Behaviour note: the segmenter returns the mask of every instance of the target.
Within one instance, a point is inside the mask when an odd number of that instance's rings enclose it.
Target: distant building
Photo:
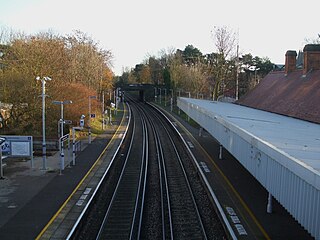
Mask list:
[[[298,57],[296,51],[288,50],[285,55],[285,65],[283,70],[270,72],[267,76],[263,78],[260,82],[253,90],[249,92],[236,102],[238,104],[258,109],[289,116],[316,123],[320,123],[320,44],[309,44],[304,47],[303,52],[299,52]]]

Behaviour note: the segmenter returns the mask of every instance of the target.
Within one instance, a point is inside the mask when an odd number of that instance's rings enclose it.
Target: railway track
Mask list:
[[[129,103],[132,115],[131,129],[123,148],[113,165],[95,200],[88,209],[81,222],[71,235],[71,239],[166,239],[227,239],[226,234],[209,196],[194,165],[190,156],[178,136],[173,130],[171,125],[167,122],[159,112],[147,104],[130,99]]]
[[[146,167],[148,152],[148,146],[147,131],[145,119],[139,117],[138,112],[134,110],[133,114],[134,120],[133,133],[128,151],[123,168],[120,175],[119,179],[108,208],[97,236],[97,239],[136,239],[136,233],[137,225],[136,223],[139,218],[142,199],[140,197],[145,193],[141,193],[142,187],[145,183],[145,179],[143,178]],[[142,144],[135,144],[139,142]]]

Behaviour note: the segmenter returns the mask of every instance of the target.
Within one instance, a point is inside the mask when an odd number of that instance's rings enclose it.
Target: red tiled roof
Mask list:
[[[283,71],[269,73],[255,88],[243,97],[239,99],[236,103],[246,106],[258,109],[285,115],[313,122],[320,123],[320,70],[315,70],[310,72],[305,76],[302,75],[302,70],[296,70],[285,75]]]

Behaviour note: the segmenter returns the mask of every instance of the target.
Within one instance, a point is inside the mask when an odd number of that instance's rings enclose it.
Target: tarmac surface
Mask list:
[[[72,153],[65,151],[65,169],[60,172],[60,153],[58,152],[46,158],[47,164],[47,170],[43,170],[43,161],[42,157],[34,157],[34,168],[31,168],[30,160],[16,159],[5,159],[6,165],[4,168],[4,179],[0,180],[0,240],[11,239],[34,239],[38,238],[46,239],[47,237],[38,236],[44,233],[43,229],[55,218],[60,209],[70,197],[70,195],[88,173],[104,151],[117,132],[123,115],[119,114],[117,118],[113,122],[112,126],[108,125],[107,129],[105,133],[92,138],[91,144],[88,144],[88,138],[81,140],[82,150],[76,157],[76,165],[72,166],[71,157],[67,158]],[[64,237],[60,238],[54,238],[51,236],[47,239],[64,239]]]
[[[124,129],[118,131],[120,125],[124,127],[127,117],[119,118],[107,130],[104,134],[97,136],[90,145],[85,139],[82,144],[83,148],[81,153],[77,155],[75,166],[66,167],[60,175],[60,159],[59,152],[52,156],[47,157],[48,171],[42,170],[42,157],[34,157],[34,169],[30,168],[30,161],[12,159],[7,161],[7,165],[4,169],[4,179],[0,181],[0,239],[65,239],[68,231],[81,212],[97,184],[98,180],[106,169],[119,142],[117,142],[123,134]],[[174,114],[172,121],[188,144],[190,149],[197,159],[198,163],[220,202],[238,239],[313,239],[274,199],[272,214],[266,214],[267,193],[261,185],[227,152],[223,151],[223,159],[219,161],[219,145],[214,138],[204,131],[199,135],[199,128],[190,126],[180,115]],[[107,147],[114,150],[106,151]],[[119,137],[114,137],[117,133]],[[83,202],[78,203],[83,198]]]

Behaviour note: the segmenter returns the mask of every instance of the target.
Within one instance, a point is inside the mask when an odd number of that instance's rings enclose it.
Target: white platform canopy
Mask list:
[[[276,199],[317,239],[320,239],[320,125],[281,115],[242,106],[234,104],[187,98],[178,98],[178,106],[205,129],[224,146]]]

